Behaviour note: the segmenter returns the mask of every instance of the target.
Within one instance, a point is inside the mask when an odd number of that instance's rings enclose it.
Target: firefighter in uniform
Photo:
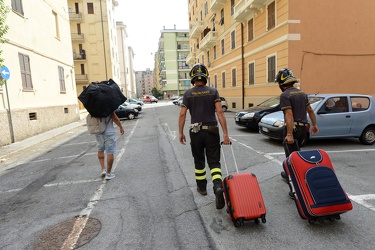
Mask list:
[[[195,64],[190,71],[191,84],[195,86],[185,92],[181,106],[179,117],[179,140],[181,144],[186,144],[186,138],[183,132],[186,118],[187,110],[189,110],[191,118],[191,124],[189,128],[190,142],[192,154],[194,159],[196,183],[197,183],[197,191],[202,195],[207,195],[207,184],[205,163],[207,158],[207,163],[210,170],[211,177],[213,184],[213,189],[216,200],[216,209],[222,209],[225,205],[222,184],[222,179],[220,159],[220,137],[218,123],[219,120],[223,134],[223,144],[230,145],[230,140],[228,135],[226,119],[221,106],[221,100],[218,91],[214,88],[206,86],[209,74],[207,68],[202,64]]]
[[[275,80],[282,92],[280,96],[280,107],[284,114],[285,121],[284,140],[287,144],[294,144],[295,140],[301,145],[307,138],[307,129],[308,127],[307,112],[312,122],[311,131],[314,134],[318,133],[318,127],[316,123],[316,117],[314,112],[310,105],[307,95],[299,89],[294,87],[294,84],[298,82],[290,68],[282,68],[275,77]],[[289,183],[287,175],[283,170],[280,174],[284,180]],[[285,145],[285,155],[288,157],[291,152],[286,149],[289,145]],[[294,196],[292,192],[288,192],[292,199]],[[299,150],[292,146],[290,149]]]

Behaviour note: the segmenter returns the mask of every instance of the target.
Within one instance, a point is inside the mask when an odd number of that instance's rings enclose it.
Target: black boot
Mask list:
[[[217,209],[221,209],[224,208],[225,204],[224,196],[224,192],[223,190],[221,181],[214,181],[214,191],[216,203],[216,207]]]

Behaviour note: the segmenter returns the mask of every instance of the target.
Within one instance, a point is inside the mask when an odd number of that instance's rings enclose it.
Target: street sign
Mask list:
[[[9,69],[5,66],[4,66],[0,68],[0,73],[1,77],[5,80],[8,80],[10,77],[10,73]]]

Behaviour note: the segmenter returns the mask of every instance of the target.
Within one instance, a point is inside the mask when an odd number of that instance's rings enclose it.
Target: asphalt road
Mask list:
[[[169,102],[160,102],[156,104],[147,104],[139,119],[123,121],[125,136],[118,135],[118,144],[114,166],[115,180],[103,181],[99,178],[100,170],[96,154],[95,138],[87,133],[84,124],[62,134],[40,142],[30,148],[16,152],[0,164],[0,249],[35,249],[42,236],[49,232],[57,225],[75,218],[94,218],[101,222],[99,231],[85,234],[90,240],[79,249],[365,249],[373,249],[374,244],[375,202],[374,167],[375,147],[361,145],[357,139],[311,141],[305,149],[320,148],[326,150],[330,156],[341,184],[348,193],[353,202],[354,209],[342,215],[339,221],[311,224],[300,218],[294,203],[288,196],[288,186],[279,178],[284,154],[280,143],[268,139],[253,131],[249,131],[234,125],[234,112],[226,112],[230,136],[240,172],[251,172],[257,175],[267,209],[267,223],[257,225],[251,221],[236,229],[224,209],[217,211],[211,183],[208,188],[209,194],[204,197],[196,192],[193,163],[189,145],[181,145],[178,141],[178,130],[177,123],[179,108]],[[62,227],[54,234],[48,236],[47,241],[68,245],[85,230],[69,232],[70,241],[63,235],[66,228]],[[223,147],[229,172],[234,172],[234,165],[229,146]],[[223,163],[222,173],[226,173]]]

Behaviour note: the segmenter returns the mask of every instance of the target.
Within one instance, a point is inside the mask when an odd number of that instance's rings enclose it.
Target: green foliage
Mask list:
[[[152,95],[159,99],[162,99],[163,95],[160,91],[159,92],[155,86],[151,91]]]
[[[8,7],[4,4],[4,0],[0,0],[0,43],[4,43],[4,36],[7,32],[9,28],[7,24],[6,26],[6,18],[7,14],[9,11],[9,7]],[[3,66],[4,59],[1,56],[2,52],[3,52],[1,48],[0,49],[0,67]]]
[[[7,32],[9,28],[6,24],[6,18],[7,14],[9,11],[9,7],[8,7],[4,4],[4,0],[0,0],[0,43],[4,43],[5,39],[3,38],[4,36]],[[4,62],[4,60],[1,56],[3,51],[2,50],[0,46],[0,67],[2,67]],[[5,85],[5,80],[0,77],[0,85],[1,87],[4,83]]]

